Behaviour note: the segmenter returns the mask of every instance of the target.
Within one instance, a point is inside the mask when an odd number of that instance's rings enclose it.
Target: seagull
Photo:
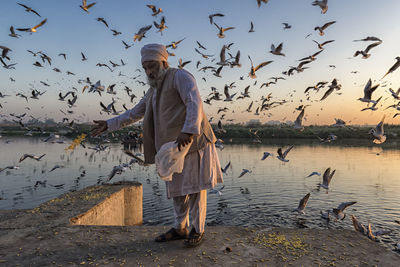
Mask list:
[[[256,31],[254,31],[254,26],[252,21],[251,20],[250,30],[247,32],[251,33]]]
[[[230,67],[232,68],[236,66],[240,68],[241,66],[240,62],[239,64],[240,58],[240,50],[238,50],[237,55],[236,53],[235,59],[234,61],[230,63]]]
[[[11,49],[5,46],[1,46],[0,44],[0,49],[2,49],[1,58],[6,58],[7,60],[11,60],[10,59],[7,55],[9,51],[13,51]]]
[[[377,238],[378,236],[390,234],[393,231],[389,230],[384,230],[372,231],[371,225],[372,224],[368,223],[368,229],[367,227],[368,233],[368,238],[370,238],[372,240],[377,241]]]
[[[82,0],[82,5],[80,5],[81,9],[82,9],[86,12],[89,13],[88,9],[89,11],[89,7],[90,8],[96,4],[96,2],[90,3],[92,4],[87,5],[87,1],[86,0]]]
[[[376,101],[375,100],[371,100],[372,94],[379,86],[379,84],[374,86],[372,86],[372,83],[371,78],[370,78],[364,88],[364,97],[362,98],[358,98],[361,102],[372,103],[376,103]]]
[[[219,189],[210,189],[209,194],[218,194],[220,197],[222,194],[222,190],[223,190],[225,186],[223,186]]]
[[[210,57],[215,56],[213,55],[207,55],[202,53],[196,48],[195,47],[195,51],[203,57],[203,58],[208,59]],[[197,62],[200,63],[200,61]]]
[[[277,152],[278,154],[277,158],[282,161],[284,162],[288,162],[289,160],[286,159],[286,157],[287,155],[294,146],[295,145],[293,145],[289,147],[285,150],[286,151],[282,153],[282,148],[278,148]]]
[[[346,216],[346,215],[343,211],[348,207],[357,203],[358,202],[352,201],[354,202],[344,202],[340,204],[337,208],[333,208],[332,211],[332,212],[338,220],[343,220]]]
[[[30,7],[27,6],[23,4],[17,3],[19,5],[23,7],[24,7],[26,12],[31,12],[35,14],[40,17],[41,17],[38,12],[37,12]]]
[[[377,37],[371,36],[369,36],[363,39],[357,40],[353,40],[354,42],[359,41],[375,41],[382,42],[382,40]]]
[[[172,47],[170,48],[175,49],[176,49],[178,45],[179,44],[184,40],[187,38],[184,38],[178,41],[172,41],[171,44],[167,45],[166,44],[166,48]]]
[[[87,59],[85,55],[84,56],[83,52],[81,52],[82,59],[80,60],[84,61],[88,60]]]
[[[321,37],[322,36],[324,35],[324,30],[331,25],[335,23],[336,23],[336,21],[333,21],[326,23],[321,27],[318,26],[314,28],[315,31],[318,30]]]
[[[0,173],[3,171],[7,169],[19,169],[19,166],[7,166],[3,168],[0,168]]]
[[[372,134],[376,139],[373,140],[373,143],[377,144],[381,144],[381,143],[385,142],[386,138],[385,134],[384,136],[384,131],[383,126],[385,117],[384,115],[382,119],[375,128],[370,129],[369,134]]]
[[[337,83],[337,79],[335,77],[335,80],[334,78],[329,86],[329,89],[328,89],[320,100],[321,101],[327,98],[334,90],[334,89],[339,90],[341,87],[341,85]]]
[[[316,56],[320,54],[320,53],[324,50],[322,49],[312,55],[307,57],[305,57],[297,61],[303,61],[305,60],[309,61],[308,60],[312,61],[316,60]]]
[[[225,175],[227,171],[231,164],[230,160],[227,165],[223,168],[221,168],[222,173],[225,173]]]
[[[255,79],[257,76],[255,74],[256,71],[261,68],[273,62],[274,61],[266,61],[261,63],[255,67],[254,66],[252,61],[250,57],[250,56],[247,57],[250,59],[251,63],[251,69],[249,75],[251,78]]]
[[[285,54],[281,52],[283,47],[283,43],[280,43],[276,48],[273,43],[272,45],[271,43],[271,49],[270,53],[275,54],[273,55],[278,55],[285,56]]]
[[[17,63],[10,64],[6,64],[0,56],[0,62],[2,63],[3,67],[3,68],[8,69],[15,69],[15,67],[14,67]]]
[[[145,26],[139,29],[139,30],[134,36],[134,43],[136,40],[141,41],[142,38],[146,37],[145,35],[147,31],[151,29],[152,25],[147,25],[149,26]]]
[[[313,4],[311,5],[315,6],[319,6],[321,9],[321,13],[324,14],[326,13],[328,9],[328,4],[327,6],[328,0],[321,0],[319,1],[317,0],[311,3]]]
[[[366,227],[360,223],[354,215],[352,215],[352,222],[355,229],[355,231],[359,232],[366,236],[368,235],[368,231]]]
[[[385,78],[386,76],[396,70],[400,65],[400,58],[399,56],[394,59],[398,60],[396,62],[388,71],[381,79]]]
[[[361,54],[363,59],[365,59],[369,58],[371,54],[368,54],[369,51],[373,48],[381,44],[383,42],[376,42],[374,43],[373,43],[367,46],[365,50],[359,50],[354,53],[353,57],[357,57],[360,53]]]
[[[329,134],[326,138],[322,138],[318,136],[317,137],[320,141],[322,143],[331,143],[329,142],[337,140],[337,136],[331,133],[332,134]]]
[[[134,45],[132,44],[133,45],[129,45],[124,41],[122,40],[123,45],[124,43],[125,49],[131,48],[130,47]]]
[[[120,174],[126,170],[126,167],[125,167],[121,165],[116,165],[118,166],[114,166],[111,172],[108,177],[108,181],[110,181],[116,174]]]
[[[218,123],[217,127],[218,127],[216,131],[219,133],[226,133],[226,131],[227,130],[223,129],[221,120],[219,120]]]
[[[178,64],[179,69],[183,69],[185,65],[189,64],[191,61],[187,61],[183,62],[181,57],[180,59],[179,57],[179,66]]]
[[[306,178],[310,177],[314,175],[320,176],[322,174],[319,172],[313,171],[315,172],[313,172],[306,177]]]
[[[165,24],[165,17],[164,15],[161,19],[160,24],[158,24],[158,23],[154,21],[153,23],[156,28],[160,30],[157,31],[160,32],[162,36],[162,32],[167,28],[168,28]]]
[[[12,25],[10,28],[10,32],[9,36],[12,37],[17,38],[21,36],[21,35],[15,33],[14,28]]]
[[[267,4],[268,2],[268,0],[257,0],[257,4],[260,9],[261,4],[263,3]]]
[[[56,165],[48,172],[51,172],[59,168],[64,168],[64,166],[60,165],[56,164],[58,165]]]
[[[146,5],[147,7],[151,9],[153,13],[152,16],[157,16],[159,13],[163,12],[162,8],[158,8],[157,10],[156,6],[152,5]]]
[[[322,184],[318,184],[322,187],[326,189],[329,189],[329,184],[332,178],[335,173],[336,170],[333,170],[332,173],[330,168],[327,168],[324,173],[323,176],[323,180]]]
[[[325,48],[323,46],[327,44],[335,41],[336,40],[332,40],[326,41],[322,43],[316,42],[318,41],[313,40],[313,42],[315,42],[318,46],[318,48],[322,50]]]
[[[212,25],[214,22],[213,23],[213,18],[217,16],[218,17],[222,17],[225,15],[220,13],[217,13],[209,15],[210,24]]]
[[[38,31],[36,29],[40,27],[46,23],[47,19],[48,18],[46,18],[37,25],[31,28],[18,28],[15,30],[22,31],[30,32],[34,32]]]
[[[292,26],[287,23],[282,23],[284,26],[283,30],[284,29],[290,29]]]
[[[224,89],[224,93],[226,98],[225,97],[224,101],[233,101],[233,97],[238,93],[235,93],[231,95],[229,93],[229,89],[228,85],[225,85]]]
[[[219,33],[216,35],[220,38],[224,38],[225,37],[224,32],[230,30],[235,29],[235,27],[230,27],[224,28],[219,26],[215,23],[213,24],[219,29]]]
[[[400,92],[400,88],[396,91],[398,92],[393,92],[395,91],[391,88],[389,88],[389,90],[391,94],[396,100],[400,100],[400,94],[399,96]]]
[[[261,160],[264,160],[270,156],[272,156],[274,155],[269,152],[264,152],[263,157],[262,156]]]
[[[27,158],[31,158],[37,160],[35,161],[39,161],[47,154],[44,154],[40,156],[36,156],[32,154],[25,154],[20,158],[19,162],[21,162]]]
[[[382,98],[382,96],[376,100],[371,107],[364,108],[360,111],[362,111],[368,110],[375,111],[378,109],[376,106],[378,103]]]
[[[196,41],[200,49],[208,50],[206,49],[208,48],[205,48],[202,44],[201,45],[199,41]]]
[[[104,18],[100,17],[96,18],[96,20],[100,22],[101,22],[108,28],[109,28],[108,24],[105,20]]]
[[[305,209],[310,196],[310,193],[309,193],[305,195],[300,201],[297,209],[293,210],[294,211],[298,212],[300,214],[305,214]]]
[[[303,108],[296,119],[294,123],[294,128],[300,131],[300,132],[304,130],[304,126],[302,126],[302,120],[304,116],[304,114],[305,108]]]
[[[250,173],[253,172],[247,169],[242,169],[242,171],[240,175],[237,177],[240,178],[246,174],[246,173]]]

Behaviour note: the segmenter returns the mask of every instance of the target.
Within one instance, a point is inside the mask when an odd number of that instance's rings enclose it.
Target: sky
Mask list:
[[[41,17],[26,11],[14,1],[3,0],[0,21],[0,46],[10,47],[8,64],[16,62],[15,69],[0,68],[0,92],[11,96],[0,98],[2,119],[10,118],[9,113],[19,114],[26,113],[38,119],[51,118],[61,120],[64,116],[84,123],[93,119],[107,119],[114,116],[101,112],[100,100],[106,105],[116,98],[116,110],[123,111],[122,103],[131,109],[148,88],[135,81],[147,81],[141,67],[140,50],[143,45],[150,43],[166,44],[185,38],[175,50],[168,49],[176,55],[168,58],[171,67],[177,67],[179,58],[192,61],[184,68],[194,75],[203,101],[215,86],[221,94],[225,84],[236,83],[229,93],[240,93],[250,84],[250,98],[229,102],[211,101],[211,105],[204,104],[205,113],[216,122],[222,113],[216,114],[219,108],[228,107],[224,121],[231,119],[236,123],[257,120],[263,123],[270,121],[294,121],[299,113],[295,108],[306,104],[304,125],[327,125],[335,123],[334,118],[340,118],[350,124],[369,125],[377,124],[385,114],[385,122],[398,124],[400,117],[392,118],[396,110],[387,106],[397,103],[387,89],[399,89],[400,69],[380,80],[400,55],[399,37],[400,27],[396,20],[400,2],[395,0],[376,1],[370,0],[328,0],[328,12],[321,14],[321,8],[311,5],[312,0],[272,0],[258,8],[257,1],[225,0],[184,1],[180,0],[137,1],[121,0],[110,1],[98,0],[87,13],[80,8],[81,0],[51,0],[19,1],[39,12]],[[200,66],[217,66],[222,45],[233,44],[228,52],[235,54],[240,49],[242,67],[236,68],[224,67],[221,72],[222,78],[216,77],[209,71],[202,73],[196,67],[196,61],[201,61]],[[302,72],[286,77],[282,72],[299,63],[299,59],[320,51],[314,41],[336,40],[326,45],[324,51]],[[376,84],[381,84],[372,96],[373,100],[383,96],[376,111],[359,111],[368,105],[356,100],[363,95],[363,89],[369,78]],[[88,77],[94,83],[99,80],[106,86],[116,84],[117,95],[82,93],[83,84],[77,81]],[[304,90],[320,81],[331,82],[335,77],[343,87],[333,93],[325,100],[319,101],[328,87],[323,88],[316,92],[310,92],[308,101]],[[365,49],[371,42],[352,42],[369,36],[376,36],[384,42],[371,50],[370,58],[353,57],[354,51]],[[141,41],[133,42],[133,36],[141,27],[158,22],[165,16],[167,28],[161,35],[153,26]],[[255,115],[256,108],[261,104],[260,97],[272,94],[272,101],[286,100],[285,104]],[[10,27],[23,28],[35,26],[45,18],[47,22],[34,33],[16,32],[22,36],[16,39],[8,36]],[[58,101],[58,94],[70,91],[75,86],[78,96],[76,107],[69,108],[66,101]],[[216,26],[210,24],[208,15],[221,12],[225,17],[215,17],[214,21],[220,26],[236,28],[225,32],[225,38],[218,38]],[[250,65],[250,55],[255,65],[272,59],[272,63],[258,70],[256,79],[249,78]],[[29,98],[28,102],[15,94],[22,93],[30,97],[32,88],[46,92],[37,100]],[[116,67],[112,72],[104,67],[97,67],[97,63],[119,62],[122,58],[126,66]],[[52,58],[51,66],[26,51],[43,52]],[[271,44],[277,45],[282,42],[284,57],[269,53]],[[194,51],[197,46],[197,40],[208,49],[200,51],[213,56],[206,60]],[[314,28],[331,21],[337,21],[325,30],[325,36],[318,35]],[[285,77],[276,84],[259,89],[262,83],[270,81],[270,77]],[[125,85],[131,88],[137,97],[132,104],[124,89]],[[152,4],[164,10],[159,15],[154,16],[146,4]],[[97,20],[98,16],[104,18],[109,25],[110,29]],[[43,69],[32,65],[35,61],[43,63]],[[125,50],[122,40],[134,46]],[[113,37],[111,28],[123,33]],[[253,100],[254,104],[250,113],[245,111]],[[252,21],[256,32],[248,33]],[[86,55],[88,61],[81,61],[81,51]],[[292,25],[290,29],[283,29],[284,22]],[[67,53],[67,59],[62,58],[58,53]],[[66,75],[67,70],[77,75]],[[55,72],[53,68],[61,69],[61,73]],[[44,86],[40,81],[48,83],[50,87]],[[74,110],[71,115],[66,110]]]

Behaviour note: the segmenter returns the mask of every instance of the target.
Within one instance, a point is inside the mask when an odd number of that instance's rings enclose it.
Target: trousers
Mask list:
[[[175,220],[174,229],[182,229],[190,227],[189,218],[189,211],[192,221],[192,225],[197,233],[203,233],[205,224],[207,205],[207,190],[202,190],[199,192],[182,196],[173,197],[173,201]]]

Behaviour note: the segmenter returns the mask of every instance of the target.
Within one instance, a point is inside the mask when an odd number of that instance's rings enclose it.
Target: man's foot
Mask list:
[[[171,228],[170,230],[156,237],[155,240],[157,242],[165,242],[174,240],[185,239],[188,237],[188,230],[187,228],[183,229],[179,229]]]
[[[195,247],[201,244],[202,240],[203,240],[204,232],[202,233],[197,233],[194,227],[189,234],[189,236],[184,242],[185,246],[190,247]]]

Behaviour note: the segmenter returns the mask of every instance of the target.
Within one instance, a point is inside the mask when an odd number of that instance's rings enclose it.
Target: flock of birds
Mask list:
[[[219,60],[214,54],[207,52],[206,46],[197,41],[193,50],[209,64],[205,65],[203,61],[197,60],[196,69],[200,72],[221,78],[223,69],[229,68],[242,68],[240,49],[233,52],[234,43],[224,44],[219,53]],[[306,71],[317,58],[334,40],[320,42],[313,40],[318,49],[314,54],[300,58],[296,66],[291,66],[282,72],[282,76],[270,78],[260,85],[260,89],[269,87],[296,74]],[[109,94],[113,96],[111,104],[100,101],[101,114],[104,113],[118,115],[123,111],[116,108],[117,100],[116,84],[105,86],[99,81],[93,82],[87,77],[77,81],[82,87],[81,93]],[[251,99],[250,93],[251,85],[246,86],[243,91],[231,93],[236,86],[234,82],[225,84],[222,95],[216,87],[211,87],[211,91],[204,100],[205,104],[232,102],[247,98]],[[320,81],[314,85],[307,87],[304,92],[305,100],[311,102],[311,93],[318,93],[322,88],[326,91],[318,101],[323,101],[335,92],[340,95],[342,87],[337,78],[333,78],[331,82]],[[75,120],[69,119],[74,113],[80,90],[73,86],[71,91],[58,93],[58,101],[67,102],[68,111],[60,110],[65,116],[62,123],[73,130]],[[252,113],[254,105],[259,104],[253,115],[259,115],[263,112],[268,112],[267,116],[271,116],[270,109],[290,103],[284,99],[280,100],[276,99],[270,93],[257,101],[252,101],[244,112]],[[378,87],[386,87],[388,83],[374,84],[370,78],[364,86],[363,95],[358,100],[368,105],[360,111],[376,111],[383,95],[376,99],[372,97]],[[123,46],[126,50],[133,46],[135,42],[140,42],[153,27],[162,35],[164,31],[168,29],[166,17],[162,16],[160,20],[139,28],[133,36],[133,43],[121,40]],[[226,15],[220,13],[214,13],[209,15],[210,26],[215,27],[217,37],[223,39],[231,31],[236,29],[232,26],[226,27],[217,21]],[[382,44],[383,40],[374,36],[368,36],[354,42],[371,42],[365,49],[355,51],[353,57],[369,58],[372,49]],[[12,59],[13,49],[0,44],[0,61],[3,68],[9,70],[16,70],[17,64]],[[10,25],[9,34],[10,38],[20,38],[24,32],[33,34],[41,29],[47,23],[47,19],[42,19],[39,23],[31,27],[19,28]],[[344,210],[357,202],[344,202],[337,207],[320,214],[329,221],[332,215],[336,220],[343,220],[345,216]],[[35,61],[32,65],[38,68],[52,66],[53,58],[45,52],[26,50],[32,57],[41,59]],[[44,133],[40,127],[31,127],[23,122],[24,117],[28,117],[26,112],[22,114],[0,115],[5,118],[12,117],[13,121],[30,135],[36,131]],[[106,180],[111,180],[116,174],[120,174],[135,163],[143,164],[139,154],[126,153],[133,158],[129,163],[125,163],[115,166]],[[352,215],[353,226],[356,230],[375,240],[377,236],[387,234],[388,231],[372,232],[370,223],[366,228]],[[385,142],[384,125],[385,115],[382,120],[368,132],[374,137],[373,143],[380,144]],[[273,60],[254,63],[250,55],[247,55],[251,65],[247,77],[255,80],[261,69],[273,63]],[[293,124],[293,128],[299,131],[304,131],[305,110],[310,104],[302,104],[294,110],[300,112]],[[112,60],[96,63],[97,67],[101,68],[105,67],[112,72],[126,65],[122,58],[118,61]],[[23,98],[28,104],[31,98],[37,100],[47,91],[40,91],[35,88],[31,88],[30,95],[20,91],[14,96]],[[400,115],[400,88],[396,91],[390,87],[388,98],[393,98],[397,103],[386,107],[398,111],[393,117]],[[330,21],[320,26],[315,26],[314,31],[321,36],[327,36],[330,29],[337,21]],[[216,133],[224,133],[223,122],[229,107],[219,107],[217,114],[222,113],[218,120]],[[285,57],[284,46],[282,42],[278,44],[271,44],[269,53],[277,57]],[[170,58],[176,56],[175,51],[187,39],[185,38],[166,44]],[[323,181],[319,186],[327,190],[335,171],[327,168],[323,175]],[[306,206],[311,195],[309,192],[301,200],[295,211],[304,215]],[[277,149],[277,159],[283,162],[288,162],[287,155],[294,148],[290,146],[284,152],[282,148]],[[312,5],[320,8],[322,15],[328,11],[328,0],[312,1]],[[108,22],[105,18],[99,17],[95,19],[112,32],[113,37],[123,34],[116,29],[111,29]],[[397,70],[400,65],[400,57],[395,57],[396,61],[383,76],[381,80]],[[89,13],[96,3],[83,0],[80,7],[85,13]],[[151,16],[155,18],[163,13],[163,9],[150,4],[146,6],[151,10]],[[133,93],[133,89],[125,85],[123,89],[132,103],[137,96]],[[39,161],[46,155],[38,156],[31,154],[24,154],[20,159],[20,163],[28,158]],[[16,3],[30,13],[41,18],[39,12],[24,4]],[[146,86],[146,82],[139,81],[141,69],[137,69],[138,75],[129,78],[135,81],[138,85]],[[323,138],[318,137],[322,143],[331,142],[338,138],[332,134]],[[179,58],[178,68],[183,68],[192,61]],[[0,173],[6,170],[18,169],[19,165],[13,165],[0,168]],[[261,139],[256,132],[250,132],[253,137],[253,142],[260,143]],[[94,149],[98,153],[108,148],[99,143]],[[340,119],[336,119],[335,126],[346,127],[346,123]],[[258,7],[267,4],[269,0],[257,0]],[[290,30],[293,26],[284,21],[283,30]],[[57,54],[66,61],[69,56],[66,52]],[[254,23],[250,22],[249,33],[255,33]],[[53,133],[43,142],[58,139]],[[224,187],[209,192],[221,195]],[[215,145],[223,150],[223,141],[219,139]],[[88,57],[81,51],[81,61],[89,61]],[[261,160],[267,159],[273,153],[265,152]],[[252,171],[244,168],[239,178]],[[225,174],[230,166],[230,161],[221,171]],[[76,76],[71,70],[63,72],[68,76]],[[0,92],[0,100],[11,96]],[[52,87],[48,82],[40,81],[43,86]],[[64,166],[57,165],[52,168],[51,172]],[[59,68],[53,67],[53,71],[63,73]],[[128,77],[120,71],[118,77]],[[313,172],[308,176],[321,175],[317,172]],[[124,110],[128,110],[126,104],[122,104]],[[10,82],[15,82],[14,78],[10,76]],[[207,82],[206,77],[201,77],[203,81]],[[239,80],[245,80],[244,74]],[[329,66],[335,69],[335,64]],[[30,115],[31,119],[38,120]],[[256,79],[253,86],[257,85]],[[211,122],[214,117],[209,117]],[[308,34],[305,38],[312,36]]]

